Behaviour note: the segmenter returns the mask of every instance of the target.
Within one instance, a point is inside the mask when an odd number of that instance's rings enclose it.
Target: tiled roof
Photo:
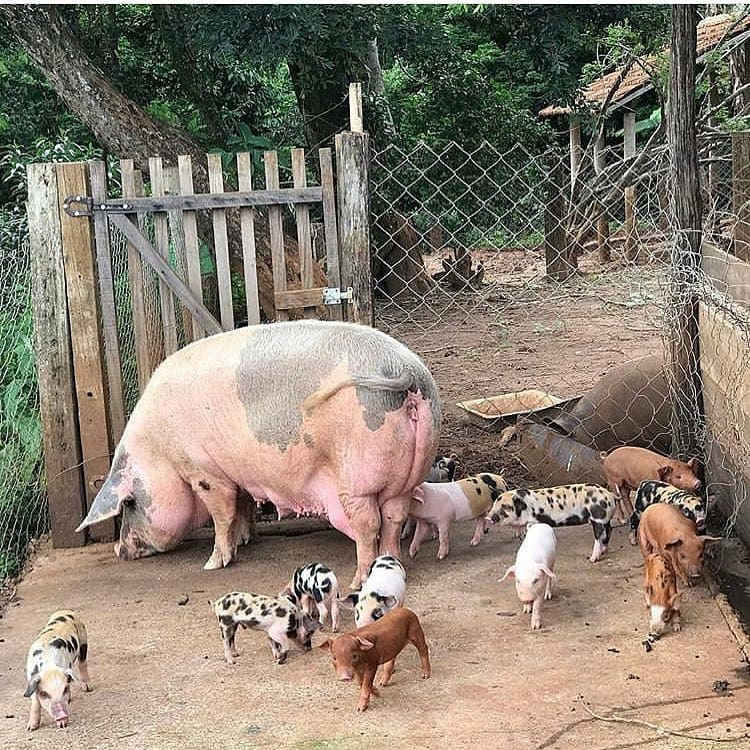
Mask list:
[[[728,14],[723,14],[706,18],[697,25],[697,54],[699,58],[726,39],[732,38],[750,29],[750,14],[745,14],[739,18]],[[626,73],[610,100],[610,107],[621,105],[652,88],[650,71],[657,59],[652,56],[639,61],[635,61]],[[583,99],[594,107],[603,105],[612,89],[622,74],[622,69],[618,69],[598,79],[585,88],[582,93]],[[554,105],[550,105],[539,112],[539,116],[546,117],[571,113],[572,108]],[[668,46],[663,52],[669,52]]]

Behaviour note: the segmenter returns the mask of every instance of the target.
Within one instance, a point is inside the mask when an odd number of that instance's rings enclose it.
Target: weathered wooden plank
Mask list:
[[[156,296],[146,294],[141,256],[133,245],[128,243],[127,249],[129,282],[133,317],[135,349],[139,393],[142,393],[156,364],[163,359],[163,342],[160,335],[158,339],[158,350],[152,360],[150,341],[157,339],[150,331],[149,320],[155,320],[158,314],[155,310]],[[130,198],[138,195],[143,192],[142,177],[139,171],[134,170],[133,160],[127,159],[120,162],[123,197]],[[138,221],[137,216],[131,216],[129,220],[137,227]]]
[[[100,305],[104,346],[110,427],[113,445],[120,441],[125,426],[125,416],[119,338],[117,326],[115,296],[113,278],[109,228],[106,215],[97,212],[94,216],[94,228],[100,299]],[[106,200],[107,190],[106,164],[102,161],[91,161],[89,165],[92,198],[96,202]]]
[[[232,330],[234,326],[234,317],[232,299],[232,289],[226,216],[224,209],[214,209],[212,213],[212,217],[219,303],[220,318],[224,330]],[[221,193],[223,189],[223,174],[220,154],[212,153],[207,155],[208,160],[209,188],[212,193]]]
[[[743,261],[750,261],[750,133],[746,132],[732,133],[732,211],[736,219],[734,231],[734,254]]]
[[[735,302],[744,306],[750,306],[750,263],[745,262],[722,250],[717,246],[704,240],[702,247],[702,269],[712,284],[719,292],[729,295]]]
[[[171,243],[170,248],[175,271],[183,280],[187,280],[186,245],[183,223],[183,212],[176,210],[172,210],[167,213],[169,232]],[[180,329],[183,336],[182,341],[186,344],[193,340],[192,331],[192,325],[193,317],[189,310],[182,304],[178,304],[178,345],[180,340]],[[169,194],[180,194],[178,168],[175,164],[164,167],[164,176],[165,192]]]
[[[319,149],[322,196],[326,258],[326,270],[327,282],[330,287],[341,288],[341,283],[335,195],[331,148]],[[329,308],[329,316],[335,320],[343,320],[343,306],[337,305]]]
[[[369,135],[365,133],[342,133],[335,136],[338,197],[338,215],[341,285],[353,288],[353,300],[349,306],[353,322],[372,326],[374,321],[373,286],[370,251],[369,160]]]
[[[362,94],[362,82],[353,82],[349,84],[349,102],[350,128],[351,132],[358,133],[363,133],[363,117]]]
[[[270,206],[268,210],[272,265],[272,274],[275,293],[287,291],[286,263],[281,211],[278,206]],[[266,188],[271,190],[278,189],[279,185],[278,159],[276,151],[265,151],[264,157]],[[288,314],[284,311],[278,311],[277,320],[288,320]]]
[[[258,286],[255,235],[255,211],[249,207],[242,207],[240,211],[241,239],[243,256],[243,265],[248,325],[260,324],[260,310]],[[249,152],[237,153],[238,184],[239,190],[245,192],[252,191],[252,165]]]
[[[191,210],[183,210],[182,218],[185,246],[186,273],[188,286],[198,300],[203,300],[203,295],[200,262],[200,248],[197,227],[197,218],[195,212]],[[178,168],[180,192],[184,196],[193,195],[194,191],[191,156],[181,154],[178,158]],[[196,318],[192,317],[191,327],[193,340],[203,337],[205,332]]]
[[[309,207],[304,204],[296,204],[295,210],[300,268],[300,280],[302,289],[307,289],[312,287],[314,283],[314,263],[309,212]],[[295,188],[305,188],[307,183],[304,149],[291,149],[293,181]],[[314,318],[318,315],[315,308],[304,309],[304,316],[308,318]]]
[[[161,280],[168,284],[181,301],[199,321],[209,334],[221,333],[223,329],[220,323],[214,318],[182,280],[174,272],[169,265],[128,220],[125,216],[114,214],[110,216],[110,222],[119,229],[153,268]]]
[[[57,186],[54,164],[31,164],[27,167],[28,195],[27,209],[30,245],[32,307],[34,323],[34,347],[38,380],[45,476],[53,542],[56,547],[82,546],[85,542],[85,532],[76,533],[75,529],[85,514],[84,490],[73,378],[73,372]]]
[[[86,501],[86,509],[90,508],[99,487],[109,471],[111,447],[108,430],[103,361],[99,325],[98,298],[94,254],[92,222],[85,218],[73,218],[64,213],[62,207],[65,197],[74,194],[88,195],[90,188],[86,163],[80,162],[70,164],[58,163],[55,167],[59,192],[62,242],[73,356],[73,364]],[[114,539],[114,522],[110,520],[89,528],[89,536],[97,542]]]
[[[285,310],[297,308],[313,307],[320,306],[323,302],[323,294],[325,287],[310,288],[297,290],[290,290],[274,293],[275,306],[277,310]]]
[[[316,203],[321,201],[321,187],[313,186],[301,189],[291,188],[281,188],[248,192],[209,193],[190,195],[151,197],[141,197],[129,199],[109,199],[106,204],[108,213],[151,213],[159,211],[224,209],[245,207],[279,206],[300,203]]]
[[[177,351],[178,346],[174,299],[167,283],[160,277],[159,292],[161,317],[165,357]],[[168,262],[170,253],[168,219],[167,214],[163,212],[157,212],[153,215],[155,247],[160,256]],[[149,157],[149,170],[152,195],[158,198],[164,196],[166,191],[164,181],[162,157]]]

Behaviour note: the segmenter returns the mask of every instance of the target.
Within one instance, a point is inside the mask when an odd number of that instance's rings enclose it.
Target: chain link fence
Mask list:
[[[688,276],[672,261],[677,239],[671,217],[668,150],[665,144],[651,141],[638,155],[639,167],[623,159],[623,148],[586,149],[572,168],[567,143],[536,154],[519,146],[504,154],[487,142],[472,151],[453,143],[438,152],[422,144],[408,151],[392,146],[372,156],[372,204],[378,327],[403,340],[426,360],[437,380],[446,409],[440,452],[457,454],[464,473],[503,470],[510,485],[538,486],[580,481],[603,481],[600,453],[622,445],[641,445],[668,455],[681,447],[673,441],[672,405],[681,400],[692,406],[690,430],[692,449],[711,464],[709,495],[721,500],[729,531],[737,524],[748,486],[737,468],[747,466],[747,439],[736,434],[748,426],[745,366],[749,330],[747,316],[726,289],[726,256],[719,259],[713,277],[701,272]],[[734,248],[733,178],[731,137],[717,134],[700,141],[706,253]],[[700,367],[707,385],[704,393],[681,368],[686,348],[701,351]],[[675,312],[689,305],[701,312],[699,331],[686,340]]]
[[[33,340],[29,250],[25,232],[25,222],[18,216],[2,216],[5,229],[0,237],[0,355],[0,585],[20,572],[27,556],[29,543],[49,529],[49,514],[44,490],[40,419]]]

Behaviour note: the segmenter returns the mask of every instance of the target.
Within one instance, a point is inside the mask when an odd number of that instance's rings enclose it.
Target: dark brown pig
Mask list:
[[[320,645],[321,649],[330,653],[338,679],[350,682],[355,675],[361,688],[357,711],[367,710],[371,695],[379,696],[379,692],[373,683],[379,665],[385,665],[379,687],[387,686],[392,675],[396,657],[408,643],[412,643],[420,653],[423,680],[430,677],[431,669],[427,646],[422,628],[415,613],[404,607],[397,607],[374,622],[343,634],[334,640],[329,639]]]
[[[702,483],[695,474],[696,466],[695,458],[685,462],[669,458],[644,448],[629,446],[622,446],[607,454],[602,452],[602,465],[609,487],[619,499],[622,513],[628,516],[634,512],[629,493],[638,489],[640,483],[646,480],[656,480],[665,482],[679,489],[694,493],[700,489]]]
[[[690,581],[700,576],[706,545],[719,541],[721,537],[697,535],[695,522],[686,518],[679,508],[671,504],[657,503],[646,508],[641,517],[638,529],[638,541],[644,559],[653,553],[657,553],[665,557],[683,584],[690,585]]]
[[[407,517],[414,488],[425,479],[436,451],[442,415],[435,381],[422,361],[400,342],[372,328],[354,324],[306,320],[245,327],[199,340],[168,357],[154,372],[132,414],[116,451],[110,472],[80,528],[121,514],[121,536],[114,552],[126,561],[171,549],[195,529],[213,520],[216,545],[204,568],[219,568],[233,561],[238,546],[249,538],[254,508],[242,499],[249,493],[257,502],[272,501],[280,515],[325,515],[333,526],[357,542],[357,571],[351,586],[359,587],[378,552],[400,556],[400,530]]]

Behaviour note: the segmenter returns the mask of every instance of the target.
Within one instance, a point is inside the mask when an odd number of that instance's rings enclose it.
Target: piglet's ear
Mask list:
[[[554,580],[556,580],[557,576],[545,565],[541,565],[541,570],[550,578]]]
[[[65,670],[64,671],[65,676],[66,675],[68,683],[74,681],[78,682],[78,678],[74,671],[70,668],[69,668]]]
[[[677,538],[669,542],[664,545],[665,549],[671,549],[671,548],[680,546],[682,544],[683,540],[679,538]]]
[[[374,643],[366,639],[361,637],[357,637],[361,650],[369,650],[374,647]]]
[[[515,577],[515,565],[513,565],[508,568],[505,573],[501,579],[498,579],[498,583],[503,581],[508,577]]]
[[[668,601],[669,606],[673,609],[679,609],[680,599],[683,592],[679,591],[672,595]]]
[[[36,691],[39,683],[41,679],[41,675],[37,675],[30,680],[24,693],[24,697],[31,697]]]
[[[672,467],[668,465],[658,468],[658,474],[661,481],[668,482],[670,477],[672,473]]]
[[[327,640],[319,645],[319,648],[324,651],[329,652],[330,652],[331,648],[332,641],[328,638]]]
[[[352,608],[356,606],[359,600],[359,594],[355,592],[341,599],[339,599],[339,603],[346,608]]]

